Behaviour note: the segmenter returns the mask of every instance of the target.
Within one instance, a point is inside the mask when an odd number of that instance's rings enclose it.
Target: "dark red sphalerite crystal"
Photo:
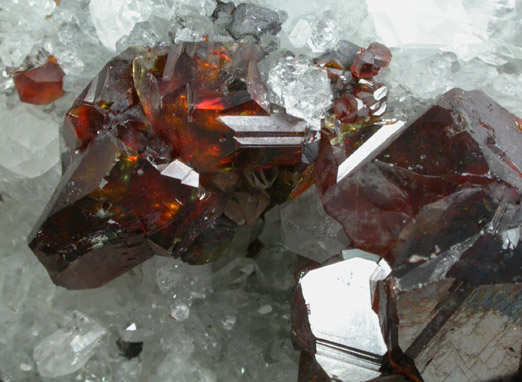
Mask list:
[[[378,312],[392,367],[398,372],[407,374],[416,381],[434,382],[455,378],[461,381],[492,381],[517,375],[522,357],[522,333],[518,330],[522,324],[522,247],[520,243],[522,220],[521,198],[522,194],[522,133],[516,118],[482,93],[454,89],[443,96],[414,122],[374,160],[337,182],[338,166],[365,142],[374,131],[388,127],[347,125],[324,131],[320,155],[315,168],[316,184],[326,211],[342,224],[354,247],[384,256],[392,266],[392,274],[376,284],[374,307]]]
[[[522,185],[520,173],[522,166],[522,157],[518,148],[522,145],[522,134],[516,122],[516,118],[482,93],[451,90],[418,119],[375,160],[352,175],[336,183],[338,165],[358,148],[378,127],[345,128],[339,133],[333,130],[325,130],[321,153],[316,164],[316,183],[326,211],[343,225],[346,233],[354,246],[389,258],[393,262],[394,255],[389,251],[402,230],[421,208],[463,188],[482,187],[494,190],[500,197],[515,198]]]
[[[57,62],[56,57],[50,56],[43,66],[21,72],[17,72],[14,77],[14,82],[21,101],[27,103],[38,105],[46,105],[51,103],[62,97],[65,93],[63,89],[63,78],[65,74]]]
[[[256,45],[207,43],[203,42],[148,49],[132,48],[111,60],[79,97],[66,115],[64,134],[70,151],[64,155],[65,174],[32,237],[30,246],[49,272],[54,282],[71,289],[98,287],[155,254],[180,257],[189,263],[202,264],[214,258],[233,235],[235,224],[250,224],[270,205],[272,196],[287,198],[294,186],[275,192],[271,189],[279,173],[300,172],[303,145],[309,133],[305,122],[282,113],[272,114],[269,103],[261,102],[263,89],[256,63],[262,57]]]
[[[374,42],[366,49],[361,49],[359,50],[351,67],[351,72],[353,76],[359,79],[364,79],[368,80],[377,75],[379,71],[389,65],[392,59],[392,55],[388,48],[381,44]]]

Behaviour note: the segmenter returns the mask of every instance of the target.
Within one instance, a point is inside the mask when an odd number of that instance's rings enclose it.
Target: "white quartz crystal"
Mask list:
[[[149,17],[152,7],[150,1],[141,0],[90,0],[89,7],[92,22],[96,29],[96,32],[102,44],[108,49],[112,51],[116,51],[116,42],[121,38],[129,34],[132,30],[137,22],[144,21]]]
[[[36,177],[46,172],[59,161],[59,124],[51,119],[40,108],[30,105],[18,103],[12,110],[0,110],[3,127],[0,136],[0,146],[4,149],[0,150],[0,165],[17,174],[28,177]]]
[[[332,92],[330,86],[330,81],[325,70],[312,65],[302,60],[291,58],[287,58],[278,63],[269,73],[268,84],[271,90],[271,97],[273,102],[286,108],[287,113],[306,120],[315,126],[331,105],[332,101]]]
[[[176,8],[176,12],[179,16],[183,16],[187,17],[194,13],[198,14],[202,16],[211,16],[216,6],[216,0],[178,0],[175,4]]]
[[[335,255],[337,255],[349,245],[349,241],[344,232],[341,225],[325,213],[315,187],[312,187],[299,197],[288,202],[281,206],[281,220],[282,224],[284,241],[287,248],[292,251],[320,263]]]
[[[93,319],[80,312],[76,311],[72,313],[70,320],[64,329],[59,329],[38,343],[34,349],[33,356],[37,364],[40,375],[53,378],[73,373],[83,367],[95,352],[101,340],[106,333],[106,329]]]
[[[0,45],[0,58],[5,65],[12,67],[16,67],[21,65],[33,46],[33,42],[29,36],[25,35],[16,35],[7,35],[3,40]]]

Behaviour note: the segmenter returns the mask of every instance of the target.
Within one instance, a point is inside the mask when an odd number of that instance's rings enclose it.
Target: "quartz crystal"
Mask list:
[[[282,61],[275,66],[270,72],[268,82],[272,92],[272,102],[285,107],[287,112],[292,115],[306,120],[316,127],[318,127],[318,123],[330,107],[332,102],[332,94],[328,77],[327,72],[308,63],[297,59],[290,58]]]
[[[299,197],[282,205],[280,214],[282,223],[282,230],[286,246],[292,251],[312,260],[320,263],[337,254],[342,250],[348,247],[349,242],[340,225],[324,212],[320,201],[314,186]]]
[[[59,131],[58,124],[54,121],[50,120],[43,111],[32,105],[22,104],[17,104],[12,113],[1,114],[4,126],[0,138],[0,142],[5,149],[0,151],[0,160],[3,167],[12,172],[19,175],[32,178],[39,176],[47,172],[55,165],[59,162]]]
[[[132,30],[137,22],[145,21],[148,17],[151,11],[152,4],[148,1],[126,0],[90,0],[89,5],[91,19],[101,43],[108,49],[112,51],[116,51],[116,42],[121,38],[129,34]]]
[[[39,374],[45,377],[55,378],[64,375],[70,374],[82,368],[94,353],[102,338],[106,333],[106,329],[97,322],[80,312],[74,311],[68,319],[66,327],[58,330],[42,340],[34,349],[34,358],[38,366],[38,370]]]

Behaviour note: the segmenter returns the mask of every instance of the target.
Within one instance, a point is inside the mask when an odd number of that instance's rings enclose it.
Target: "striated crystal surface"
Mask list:
[[[301,162],[303,145],[309,129],[306,122],[283,113],[273,114],[257,69],[257,62],[262,56],[256,45],[207,43],[203,42],[148,49],[132,48],[113,59],[88,86],[67,113],[64,129],[65,139],[71,151],[64,156],[66,169],[55,194],[33,234],[30,246],[49,272],[54,282],[72,289],[95,287],[103,284],[155,254],[179,257],[191,263],[206,263],[216,256],[233,236],[235,225],[251,225],[271,203],[271,198],[286,198],[293,188],[291,178],[283,188],[275,181],[285,174],[292,175]]]
[[[309,354],[313,355],[320,366],[331,378],[342,381],[366,381],[379,375],[383,356],[387,351],[380,329],[378,317],[372,309],[370,276],[381,270],[380,280],[386,276],[386,272],[378,265],[379,257],[359,250],[345,250],[343,254],[343,261],[321,266],[316,265],[301,274],[294,301],[293,322],[293,330],[296,335],[297,341]]]

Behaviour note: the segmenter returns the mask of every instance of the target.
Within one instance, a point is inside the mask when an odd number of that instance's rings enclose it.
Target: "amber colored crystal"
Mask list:
[[[17,72],[14,77],[15,85],[21,101],[27,103],[38,105],[46,105],[51,103],[62,97],[65,93],[63,89],[63,78],[65,74],[57,62],[56,57],[50,56],[43,66],[21,72]]]
[[[201,42],[154,48],[131,48],[111,60],[87,87],[66,114],[63,134],[70,150],[64,156],[65,171],[60,185],[32,236],[30,246],[49,272],[55,283],[73,289],[95,287],[103,284],[155,254],[178,257],[192,264],[203,264],[217,257],[232,237],[236,226],[252,224],[274,200],[286,200],[300,179],[297,175],[281,190],[273,191],[279,173],[299,173],[306,138],[309,134],[306,122],[282,113],[271,114],[256,65],[262,57],[258,47],[251,44],[224,44]]]

